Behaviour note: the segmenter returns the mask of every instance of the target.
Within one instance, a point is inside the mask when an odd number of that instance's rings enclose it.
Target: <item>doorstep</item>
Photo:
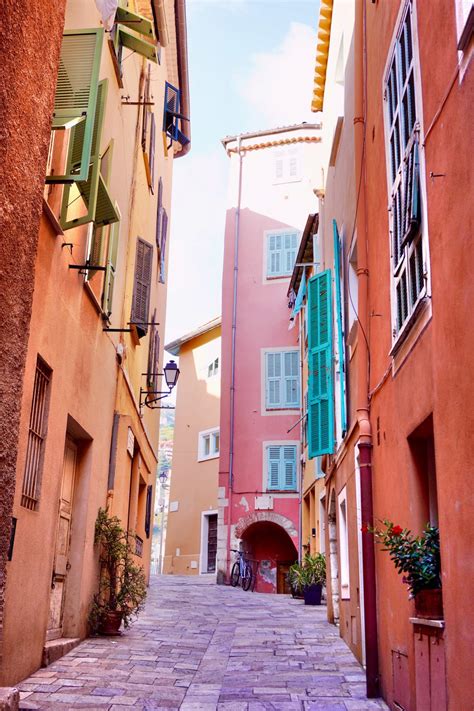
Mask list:
[[[79,644],[81,640],[78,638],[60,638],[52,640],[46,642],[43,649],[42,662],[41,666],[46,667],[58,659],[66,654]]]

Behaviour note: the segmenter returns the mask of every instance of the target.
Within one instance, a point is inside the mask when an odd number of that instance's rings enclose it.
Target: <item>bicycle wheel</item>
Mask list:
[[[232,568],[230,579],[231,584],[234,588],[238,585],[240,576],[240,570],[239,563],[235,562]]]
[[[253,577],[252,567],[249,564],[245,564],[244,575],[242,579],[242,590],[247,591],[251,588]]]

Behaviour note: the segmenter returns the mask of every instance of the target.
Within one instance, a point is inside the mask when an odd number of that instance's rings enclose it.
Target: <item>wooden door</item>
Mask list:
[[[67,574],[70,567],[69,556],[75,476],[76,472],[77,447],[67,438],[64,455],[62,481],[59,505],[58,523],[56,537],[55,553],[51,583],[51,592],[49,618],[47,634],[47,640],[55,639],[62,636],[62,626]]]
[[[277,563],[277,594],[291,594],[291,589],[287,580],[287,575],[292,562],[282,562]]]
[[[215,572],[216,568],[217,539],[217,513],[212,515],[208,516],[208,541],[207,572]]]

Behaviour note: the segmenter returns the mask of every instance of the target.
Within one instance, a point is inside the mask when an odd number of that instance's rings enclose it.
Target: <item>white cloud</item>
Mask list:
[[[221,314],[221,282],[228,170],[228,159],[221,144],[209,154],[192,153],[176,161],[174,165],[168,296],[166,338],[167,342]]]
[[[305,24],[293,22],[281,44],[270,52],[260,53],[253,55],[253,68],[247,76],[237,78],[238,91],[256,113],[256,119],[263,123],[253,128],[264,128],[307,121],[314,122],[314,116],[310,109],[316,45],[316,34],[313,28]]]

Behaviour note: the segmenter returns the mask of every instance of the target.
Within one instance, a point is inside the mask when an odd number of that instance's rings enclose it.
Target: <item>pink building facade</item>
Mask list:
[[[226,582],[235,557],[234,550],[241,549],[252,562],[255,578],[254,589],[263,592],[285,592],[285,576],[289,566],[298,558],[300,543],[301,452],[300,445],[301,365],[298,327],[288,330],[287,292],[301,236],[308,213],[314,205],[320,162],[320,129],[316,124],[301,125],[225,138],[223,143],[230,160],[230,177],[224,253],[222,319],[222,367],[220,427],[221,441],[218,504],[218,549],[217,560],[218,582]]]

